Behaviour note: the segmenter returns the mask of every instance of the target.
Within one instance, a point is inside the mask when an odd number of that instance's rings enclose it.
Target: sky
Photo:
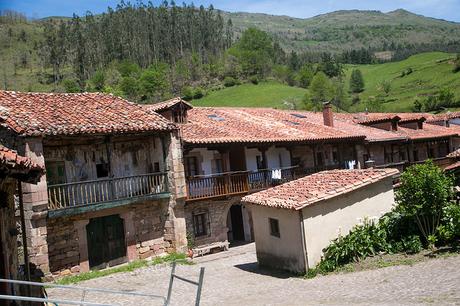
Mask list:
[[[419,14],[431,17],[460,22],[460,0],[382,0],[378,1],[372,0],[283,0],[203,0],[194,0],[193,3],[197,6],[201,5],[208,6],[212,3],[215,8],[232,12],[251,12],[264,13],[278,15],[286,15],[294,17],[305,18],[321,14],[338,10],[360,9],[361,10],[379,10],[385,12],[391,11],[400,8]],[[36,18],[40,18],[50,16],[72,16],[73,12],[79,15],[84,15],[87,10],[93,13],[100,13],[106,11],[107,7],[115,7],[119,1],[117,0],[0,0],[0,10],[9,9],[21,12],[29,17]],[[159,0],[153,0],[153,4],[159,4]],[[186,0],[185,3],[191,3],[193,0]],[[182,0],[176,0],[177,3],[182,3]],[[131,0],[135,4],[138,0]]]

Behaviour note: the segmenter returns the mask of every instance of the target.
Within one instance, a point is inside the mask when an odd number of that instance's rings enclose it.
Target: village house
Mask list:
[[[17,225],[15,196],[19,184],[25,183],[36,184],[40,179],[44,172],[43,168],[29,159],[19,155],[14,151],[0,145],[0,278],[5,279],[18,279],[18,252],[17,243],[19,231]],[[20,293],[20,287],[5,283],[0,283],[0,295],[12,295]],[[18,197],[22,197],[21,192]],[[6,305],[10,305],[5,301]]]
[[[141,106],[111,95],[95,93],[67,94],[37,93],[23,93],[0,91],[0,139],[2,143],[16,149],[34,162],[46,168],[46,173],[36,185],[23,184],[27,236],[29,240],[28,249],[31,260],[44,274],[64,275],[117,264],[123,262],[160,255],[166,252],[184,251],[186,246],[184,208],[185,188],[181,147],[177,126],[156,113],[146,113]]]
[[[364,168],[368,167],[405,169],[409,165],[422,162],[429,158],[443,168],[453,161],[445,156],[454,149],[459,141],[460,129],[425,123],[425,114],[360,113],[356,114],[333,113],[331,105],[326,104],[322,112],[309,112],[297,110],[281,110],[265,108],[194,107],[180,98],[144,107],[149,111],[156,112],[179,124],[181,132],[187,188],[185,211],[188,235],[199,254],[210,251],[214,248],[226,248],[229,242],[250,241],[254,239],[252,215],[250,209],[241,201],[241,197],[306,175],[329,169]]]
[[[319,263],[323,254],[322,250],[329,245],[331,241],[341,235],[346,235],[355,225],[365,222],[372,222],[391,210],[394,204],[393,183],[393,177],[399,173],[397,169],[355,169],[351,170],[333,170],[321,172],[262,191],[243,197],[242,201],[250,205],[253,217],[254,230],[257,258],[259,265],[288,270],[297,273],[305,274],[309,268],[313,268]]]

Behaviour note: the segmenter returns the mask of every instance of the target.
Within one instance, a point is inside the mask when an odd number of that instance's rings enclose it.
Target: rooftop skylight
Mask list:
[[[208,115],[209,118],[216,121],[224,121],[225,119],[221,117],[219,117],[219,116],[215,114],[210,114],[212,115]]]

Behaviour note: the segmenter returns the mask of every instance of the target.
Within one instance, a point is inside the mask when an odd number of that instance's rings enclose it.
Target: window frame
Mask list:
[[[270,235],[277,238],[281,238],[280,230],[279,221],[278,219],[269,217],[268,220],[269,229]]]
[[[192,217],[193,221],[193,233],[196,238],[208,236],[210,232],[209,227],[209,212],[207,211],[198,211],[200,212],[193,213]]]

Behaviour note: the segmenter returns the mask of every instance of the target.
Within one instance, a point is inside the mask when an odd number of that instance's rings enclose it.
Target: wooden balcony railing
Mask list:
[[[275,169],[267,169],[255,171],[248,171],[230,172],[205,176],[195,176],[187,179],[187,191],[188,193],[187,200],[194,200],[241,194],[264,189],[285,182],[295,179],[297,176],[295,172],[296,167],[289,167],[287,168],[277,169],[278,173],[274,173]]]
[[[142,175],[103,179],[71,183],[52,185],[48,186],[48,195],[49,209],[51,210],[95,204],[149,195],[163,193],[168,191],[167,180],[166,173],[154,173]]]
[[[425,163],[426,159],[422,161],[418,161],[414,162],[405,161],[392,163],[389,163],[381,165],[376,165],[375,168],[395,168],[402,172],[408,167],[412,165]],[[439,158],[435,158],[431,159],[434,164],[442,168],[446,167],[452,163],[452,159],[448,157],[441,157]]]

